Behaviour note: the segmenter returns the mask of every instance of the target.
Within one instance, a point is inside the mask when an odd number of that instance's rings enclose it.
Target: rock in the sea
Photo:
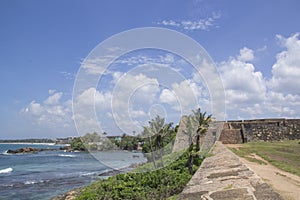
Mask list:
[[[9,150],[11,149],[7,150],[8,155],[9,154],[16,154],[31,153],[35,153],[43,151],[53,151],[57,149],[49,148],[45,149],[41,148],[39,148],[25,147],[23,148],[22,148],[14,150]]]
[[[83,151],[83,150],[78,149],[74,149],[70,146],[63,146],[65,147],[60,147],[59,150],[62,150],[66,152],[70,152]]]
[[[18,149],[14,150],[10,150],[10,149],[6,152],[11,154],[24,153],[34,153],[39,151],[41,150],[34,148],[30,147],[27,147]]]

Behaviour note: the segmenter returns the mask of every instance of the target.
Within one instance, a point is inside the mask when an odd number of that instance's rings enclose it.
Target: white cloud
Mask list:
[[[280,35],[276,35],[279,41],[286,50],[283,51],[277,54],[276,63],[272,67],[272,78],[269,82],[269,85],[272,90],[278,92],[285,94],[291,94],[300,95],[300,91],[299,87],[300,83],[300,41],[298,38],[300,33],[297,33],[288,38],[285,38]]]
[[[42,106],[40,105],[42,104],[37,103],[34,101],[32,101],[27,107],[22,110],[22,112],[27,113],[31,113],[33,115],[40,115],[43,111],[44,110]]]
[[[142,110],[131,110],[130,113],[129,113],[132,118],[138,118],[147,116],[147,114]]]
[[[73,80],[75,78],[75,74],[69,72],[63,71],[59,73],[62,74],[63,77],[67,80]]]
[[[165,103],[172,104],[176,103],[177,101],[176,97],[174,93],[168,89],[163,89],[161,93],[159,98],[161,102]]]
[[[165,26],[174,26],[178,27],[182,24],[177,22],[176,22],[172,20],[164,20],[161,22],[159,23]]]
[[[99,133],[103,132],[103,128],[101,126],[103,119],[108,118],[102,113],[106,113],[111,110],[111,103],[112,97],[110,91],[104,92],[98,91],[95,87],[91,87],[74,96],[73,97],[73,110],[74,114],[73,118],[76,124],[77,130],[80,135],[86,134],[88,132],[94,132],[94,131]]]
[[[197,90],[198,89],[195,84],[195,83],[190,80],[184,80],[178,83],[176,82],[172,84],[172,88],[170,89],[164,89],[160,94],[159,98],[161,102],[170,104],[174,110],[183,112],[183,114],[187,114],[193,109],[197,108],[198,102],[199,91],[195,91],[195,89]]]
[[[131,106],[142,105],[144,108],[153,103],[159,90],[159,84],[156,78],[150,78],[145,75],[141,73],[137,74],[125,74],[124,75],[120,77],[116,85],[112,94],[112,103],[113,115],[116,123],[120,129],[127,133],[131,133],[133,129],[134,130],[140,130],[141,124],[136,120],[131,120],[134,118],[145,116],[141,111],[136,111],[142,109],[137,109]]]
[[[62,92],[52,93],[55,92],[50,90],[49,93],[51,96],[48,97],[44,102],[44,104],[50,105],[54,105],[59,104],[59,102],[63,94]]]
[[[231,58],[227,61],[220,63],[219,69],[221,73],[222,79],[225,89],[226,97],[226,101],[231,104],[240,103],[248,103],[254,104],[258,102],[264,101],[266,92],[266,83],[261,72],[255,70],[255,66],[252,63],[246,62],[253,59],[253,51],[247,48],[243,48],[240,52],[240,55],[235,58]]]
[[[147,64],[173,64],[177,61],[174,56],[173,54],[167,53],[165,55],[156,57],[152,57],[144,55],[131,56],[123,59],[119,59],[114,62],[114,63],[119,64],[126,64],[130,66],[136,65]]]
[[[214,22],[222,16],[218,13],[212,13],[212,16],[207,18],[196,20],[161,20],[163,21],[156,23],[159,25],[174,27],[186,30],[209,30],[209,28],[213,27],[217,27]]]
[[[244,48],[240,50],[240,55],[238,57],[239,60],[243,62],[252,61],[254,58],[254,54],[253,50],[246,47],[244,47]]]
[[[215,85],[215,79],[217,72],[213,70],[214,66],[209,64],[204,61],[199,72],[189,71],[184,66],[185,62],[170,53],[163,56],[152,57],[138,56],[117,60],[115,64],[125,64],[134,66],[134,70],[126,72],[114,70],[108,72],[103,70],[101,63],[95,60],[87,64],[84,69],[91,74],[109,74],[105,91],[100,91],[91,86],[73,98],[77,109],[73,117],[71,100],[64,101],[64,93],[49,89],[49,96],[43,101],[32,101],[22,109],[21,113],[31,119],[34,124],[47,127],[57,127],[57,130],[67,127],[72,127],[74,118],[80,127],[79,132],[83,134],[87,132],[99,131],[99,125],[104,124],[104,128],[111,134],[111,130],[120,132],[118,128],[127,133],[132,133],[133,130],[139,132],[148,119],[150,110],[153,104],[165,105],[168,112],[173,109],[174,112],[184,111],[182,114],[190,114],[190,111],[200,105],[203,110],[210,112],[212,96],[210,92],[216,94],[216,99],[221,91]],[[272,77],[268,80],[255,66],[255,53],[261,49],[254,51],[246,46],[239,50],[239,54],[217,64],[224,86],[226,98],[227,119],[267,117],[299,117],[300,103],[300,92],[299,88],[300,82],[300,46],[299,33],[287,38],[279,35],[277,37],[284,50],[277,55],[276,61],[272,67]],[[181,80],[174,78],[174,65],[179,70],[175,71],[183,76]],[[170,85],[160,85],[160,77]],[[208,89],[204,86],[209,85],[213,87]],[[173,21],[173,27],[178,22]],[[170,116],[175,113],[166,113]]]
[[[101,109],[101,110],[109,108],[109,107],[111,103],[111,94],[112,93],[108,92],[103,93],[97,90],[93,87],[90,88],[84,91],[79,95],[76,97],[75,102],[80,106],[78,107],[83,107],[83,109],[87,106],[96,106],[97,109]]]
[[[61,97],[63,94],[62,92],[58,92],[54,93],[50,90],[50,95],[46,100],[41,103],[39,103],[35,101],[30,102],[25,108],[21,109],[20,113],[21,115],[26,117],[31,120],[33,125],[41,126],[41,127],[54,129],[58,130],[62,128],[73,128],[72,116],[72,112],[71,109],[72,105],[70,100],[68,100],[64,102],[60,102]]]
[[[125,74],[121,77],[119,79],[114,89],[113,95],[113,99],[114,105],[117,108],[121,107],[122,108],[127,108],[130,98],[135,98],[135,100],[147,103],[153,102],[157,92],[159,91],[159,84],[157,80],[153,78],[150,78],[145,75],[141,73],[136,75],[132,74]]]
[[[270,80],[267,80],[260,71],[256,71],[254,64],[250,63],[254,58],[254,51],[245,47],[240,50],[240,55],[237,56],[219,64],[220,70],[225,88],[227,111],[229,113],[229,117],[234,119],[238,117],[243,118],[268,117],[299,117],[300,103],[300,92],[299,88],[300,82],[300,47],[299,32],[287,38],[277,35],[278,40],[285,49],[276,55],[276,61],[272,67],[272,76]]]
[[[51,90],[48,90],[48,93],[51,95],[55,93],[57,91],[53,89],[49,89]]]
[[[295,95],[289,94],[285,95],[285,94],[272,91],[267,92],[267,99],[265,109],[277,117],[298,117],[300,116],[298,110],[300,110],[300,97],[299,95]]]
[[[96,75],[100,75],[104,74],[109,73],[107,70],[108,65],[111,59],[115,58],[114,57],[113,55],[108,55],[106,56],[99,57],[97,58],[84,60],[84,61],[81,66],[82,66],[82,70],[83,69],[88,73],[86,74]]]

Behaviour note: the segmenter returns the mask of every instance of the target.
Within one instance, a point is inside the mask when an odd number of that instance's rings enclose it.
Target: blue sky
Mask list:
[[[0,89],[2,93],[0,101],[0,138],[57,137],[73,135],[77,134],[74,124],[72,110],[72,93],[76,74],[87,55],[101,42],[113,35],[133,28],[152,27],[162,27],[178,31],[192,38],[203,46],[214,61],[222,79],[226,98],[226,119],[241,119],[269,117],[280,117],[299,118],[300,104],[300,38],[299,34],[300,4],[297,0],[258,1],[218,0],[170,1],[80,1],[74,0],[56,1],[45,1],[29,0],[25,1],[3,0],[0,4]],[[145,102],[137,96],[133,98],[130,107],[134,124],[128,125],[126,131],[135,130],[134,125],[141,125],[148,120],[150,108],[161,110],[162,105],[169,116],[168,120],[177,123],[178,115],[172,94],[186,85],[193,90],[199,98],[200,106],[209,110],[209,98],[205,86],[196,81],[191,67],[182,61],[179,65],[180,58],[167,52],[142,51],[125,56],[110,67],[110,72],[103,76],[103,81],[95,88],[89,88],[84,95],[95,94],[96,101],[102,105],[96,111],[103,129],[111,134],[119,134],[121,131],[116,124],[109,107],[116,81],[132,68],[141,66],[147,62],[176,66],[186,80],[171,88],[156,87],[142,88],[142,96],[153,97],[153,101]],[[158,81],[141,73],[131,77],[136,83],[140,80]]]

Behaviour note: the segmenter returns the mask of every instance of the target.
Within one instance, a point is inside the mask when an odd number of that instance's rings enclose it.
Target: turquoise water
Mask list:
[[[16,149],[24,147],[45,148],[53,148],[58,149],[62,146],[50,145],[16,144],[0,144],[0,199],[50,199],[50,198],[74,188],[80,187],[88,184],[103,177],[99,176],[100,173],[112,170],[112,167],[121,169],[127,167],[133,163],[139,163],[145,161],[141,153],[136,153],[120,151],[108,152],[98,152],[93,155],[83,152],[65,152],[60,150],[54,151],[47,151],[31,154],[22,154],[14,155],[5,153],[9,149]],[[135,153],[138,157],[134,156]]]

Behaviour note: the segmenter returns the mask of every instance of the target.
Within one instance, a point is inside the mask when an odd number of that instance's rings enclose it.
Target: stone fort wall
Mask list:
[[[219,139],[221,141],[225,144],[234,144],[243,143],[251,141],[267,141],[286,140],[291,140],[300,139],[300,119],[289,119],[279,118],[277,119],[259,119],[249,120],[229,121],[225,122],[223,128],[221,135]]]

